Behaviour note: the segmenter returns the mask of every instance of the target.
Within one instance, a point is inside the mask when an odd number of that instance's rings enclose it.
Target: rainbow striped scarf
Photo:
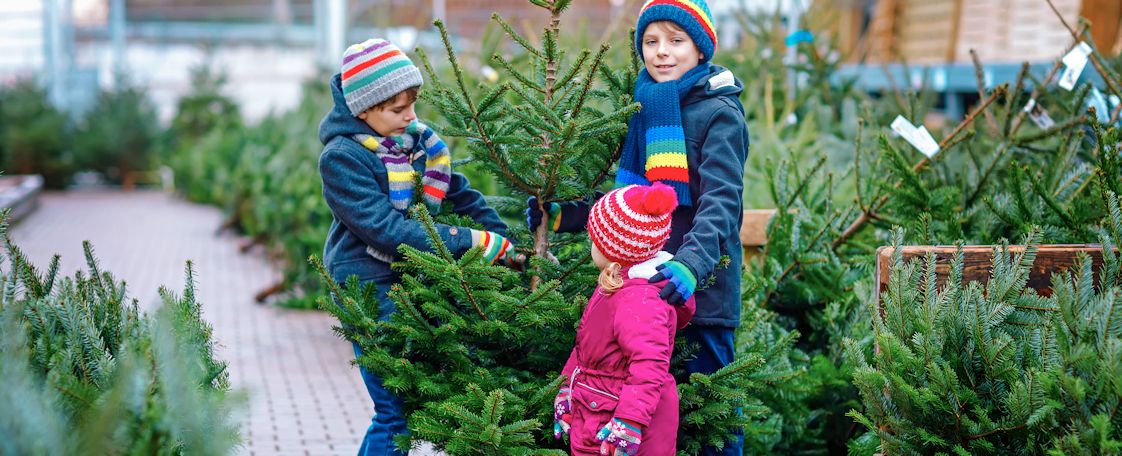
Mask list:
[[[634,90],[634,99],[642,105],[641,110],[630,118],[628,133],[624,143],[616,176],[616,189],[630,184],[647,185],[657,181],[672,187],[678,196],[678,206],[693,206],[689,188],[689,175],[686,144],[682,123],[680,101],[700,79],[710,74],[710,63],[704,62],[684,74],[679,80],[656,83],[645,69],[641,70]]]
[[[389,195],[392,204],[396,209],[405,210],[414,202],[414,189],[417,185],[417,176],[412,164],[414,160],[426,156],[425,172],[420,181],[423,187],[423,198],[431,213],[437,213],[448,189],[451,175],[451,158],[447,147],[437,134],[423,123],[416,121],[408,126],[404,135],[391,137],[363,134],[353,135],[354,139],[379,157],[387,168]]]

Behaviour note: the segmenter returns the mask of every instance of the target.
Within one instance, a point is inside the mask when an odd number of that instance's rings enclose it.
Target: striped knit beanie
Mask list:
[[[423,81],[420,71],[412,62],[397,46],[383,39],[373,38],[361,43],[352,45],[345,50],[342,68],[342,88],[346,102],[351,114],[355,116],[409,88],[422,86]]]
[[[628,266],[652,259],[665,245],[669,238],[671,225],[671,214],[677,206],[677,197],[672,187],[656,182],[650,186],[630,185],[613,190],[602,197],[592,207],[588,221],[588,231],[592,242],[608,260]]]
[[[712,15],[705,0],[647,0],[641,9],[636,28],[635,44],[639,54],[639,58],[643,60],[642,49],[642,37],[648,25],[653,22],[662,21],[670,21],[684,29],[700,50],[703,57],[703,62],[709,61],[713,56],[717,46],[717,38],[715,26]]]

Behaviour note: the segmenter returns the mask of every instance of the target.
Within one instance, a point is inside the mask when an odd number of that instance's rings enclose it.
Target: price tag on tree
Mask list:
[[[898,115],[892,123],[891,128],[919,151],[929,158],[931,158],[938,153],[940,149],[938,144],[924,126],[918,128],[906,119]]]
[[[1055,124],[1046,111],[1037,103],[1035,99],[1030,99],[1024,108],[1023,111],[1027,113],[1034,124],[1039,128],[1045,130],[1052,128]]]
[[[1062,59],[1065,68],[1059,80],[1058,85],[1062,88],[1069,91],[1073,89],[1085,66],[1092,51],[1091,47],[1085,42],[1081,42],[1065,55]]]

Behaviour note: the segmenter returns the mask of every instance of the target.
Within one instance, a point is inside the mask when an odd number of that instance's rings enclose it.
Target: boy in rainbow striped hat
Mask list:
[[[387,319],[397,308],[387,295],[389,288],[401,278],[390,268],[401,244],[431,251],[429,236],[420,223],[407,217],[405,211],[415,203],[424,203],[435,216],[445,206],[480,223],[487,231],[440,224],[435,225],[444,244],[457,256],[476,246],[483,249],[485,261],[519,267],[523,260],[504,236],[507,227],[462,174],[453,172],[448,148],[435,132],[417,119],[414,106],[423,81],[419,70],[398,47],[383,39],[371,39],[346,48],[341,73],[334,76],[330,83],[335,105],[320,124],[319,135],[324,147],[319,162],[324,197],[334,216],[325,245],[324,262],[331,276],[342,285],[353,275],[363,284],[375,283],[379,305],[379,319]],[[385,389],[379,376],[360,367],[360,373],[374,402],[375,416],[363,440],[359,455],[405,455],[409,449],[397,449],[391,438],[407,431],[401,400]],[[361,348],[354,343],[356,357],[361,356]]]
[[[675,189],[679,205],[672,215],[671,232],[665,250],[675,257],[658,267],[659,273],[649,280],[653,283],[668,279],[660,294],[669,304],[680,305],[692,296],[696,298],[696,315],[680,334],[700,347],[697,357],[685,364],[689,372],[711,373],[734,361],[734,332],[740,321],[740,288],[742,257],[739,230],[742,220],[743,171],[749,144],[749,137],[739,96],[744,85],[727,69],[710,63],[718,42],[712,14],[704,0],[647,0],[643,5],[636,26],[635,45],[644,64],[635,87],[634,97],[643,107],[631,118],[616,176],[616,187],[660,182]],[[531,230],[544,222],[556,232],[584,230],[590,207],[589,201],[550,203],[548,214],[542,214],[532,199],[527,214]],[[744,436],[740,435],[722,449],[704,448],[703,454],[741,454]],[[732,260],[727,267],[717,268],[722,255]],[[697,291],[697,285],[713,278],[712,285]]]

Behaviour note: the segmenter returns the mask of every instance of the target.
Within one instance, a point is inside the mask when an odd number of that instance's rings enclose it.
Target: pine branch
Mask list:
[[[504,69],[524,86],[529,88],[539,93],[545,94],[545,89],[541,86],[517,70],[512,64],[499,54],[496,54],[491,57],[492,62],[496,63]]]
[[[975,71],[975,77],[977,86],[979,99],[985,99],[985,87],[986,83],[984,70],[979,58],[975,50],[972,47],[969,51]],[[999,131],[998,126],[992,113],[985,111],[984,115],[987,124],[995,134]]]
[[[1122,96],[1122,92],[1119,91],[1119,83],[1112,78],[1112,73],[1108,73],[1104,68],[1097,51],[1094,46],[1094,41],[1090,39],[1092,48],[1092,52],[1089,57],[1092,63],[1110,90],[1116,95]],[[1080,23],[1082,32],[1078,32],[1070,26],[1059,11],[1054,5],[1052,0],[1046,0],[1049,6],[1066,29],[1068,30],[1072,37],[1077,43],[1082,41],[1082,36],[1087,30],[1081,19]]]
[[[863,181],[861,178],[861,167],[863,132],[865,122],[863,118],[858,118],[857,123],[856,146],[855,150],[854,171],[854,176],[856,196],[856,201],[859,207],[863,212],[867,212],[867,207],[862,196],[861,185]]]
[[[502,18],[497,12],[493,12],[491,18],[492,20],[499,24],[499,25],[507,35],[529,53],[538,58],[542,58],[543,57],[538,49],[532,44],[525,40],[522,36],[515,32],[512,26],[504,20]]]
[[[825,164],[828,158],[827,156],[823,155],[817,161],[808,171],[805,179],[800,179],[798,185],[795,190],[786,201],[781,204],[778,210],[785,211],[789,209],[792,204],[798,199],[805,190],[811,179],[811,177],[819,172]]]
[[[1082,229],[1076,223],[1072,216],[1066,212],[1047,190],[1042,187],[1043,185],[1039,179],[1030,179],[1032,187],[1037,194],[1044,201],[1045,205],[1049,208],[1062,220],[1066,227],[1072,230],[1078,230]]]
[[[841,235],[832,242],[831,248],[836,251],[838,247],[845,243],[870,221],[872,214],[881,208],[888,201],[888,195],[884,195],[877,202],[870,206],[853,222],[843,231]],[[977,107],[947,136],[940,143],[940,150],[945,150],[945,146],[952,142],[956,136],[993,102],[1000,94],[1004,93],[1004,86],[1000,86]],[[918,172],[930,162],[930,158],[924,157],[913,168],[913,172]],[[898,183],[892,188],[898,188],[900,184]]]
[[[557,85],[562,87],[566,86],[579,71],[579,69],[583,67],[587,59],[592,53],[586,49],[582,49],[575,62],[571,64],[568,71],[557,79]],[[602,45],[602,49],[608,46],[607,44]]]
[[[529,194],[534,194],[533,188],[523,179],[509,168],[509,164],[502,156],[499,145],[492,140],[485,125],[482,121],[480,114],[471,104],[471,100],[463,80],[462,70],[458,63],[445,27],[442,21],[437,20],[433,23],[439,30],[450,62],[456,77],[457,83],[470,112],[469,116],[474,129],[478,133],[478,137],[482,142],[488,158],[497,165],[509,184],[516,188]],[[423,52],[418,49],[421,54],[426,69],[430,74],[431,79],[436,79],[429,63]],[[451,91],[446,91],[447,95],[452,96]]]
[[[1055,137],[1059,133],[1090,122],[1090,118],[1086,116],[1078,116],[1059,123],[1055,125],[1051,128],[1037,133],[1016,138],[1013,143],[1015,145],[1022,145]]]
[[[815,234],[810,241],[805,247],[799,248],[793,256],[793,258],[783,270],[778,279],[774,282],[775,286],[762,300],[760,306],[765,308],[770,299],[778,292],[780,286],[791,272],[802,264],[801,258],[813,250],[824,235],[829,230],[833,227],[835,221],[840,217],[841,213],[834,213]],[[798,248],[797,244],[792,246]],[[799,223],[796,219],[795,223]]]
[[[964,440],[968,442],[990,436],[999,433],[1016,431],[1017,430],[1025,429],[1028,425],[1023,424],[1007,428],[1001,428],[995,429],[979,434],[968,436]]]
[[[1051,81],[1056,75],[1062,67],[1062,59],[1055,59],[1053,65],[1046,75],[1043,81]],[[1010,131],[1009,136],[1014,136],[1019,129],[1028,113],[1022,110],[1017,116]],[[1038,99],[1042,94],[1046,93],[1045,90],[1046,85],[1042,83],[1035,84],[1032,92],[1029,97],[1031,99]],[[1079,44],[1077,42],[1069,45],[1065,51],[1065,53],[1069,51]],[[1080,25],[1080,35],[1086,28],[1085,23]]]
[[[1018,96],[1022,93],[1024,82],[1027,76],[1030,67],[1028,62],[1023,62],[1020,70],[1016,79],[1013,91],[1006,93],[1007,100],[1005,114],[1005,118],[1002,133],[1002,138],[1007,139],[1011,136],[1012,125],[1012,121],[1016,113],[1023,113],[1023,110],[1018,109],[1015,104],[1018,100]]]

